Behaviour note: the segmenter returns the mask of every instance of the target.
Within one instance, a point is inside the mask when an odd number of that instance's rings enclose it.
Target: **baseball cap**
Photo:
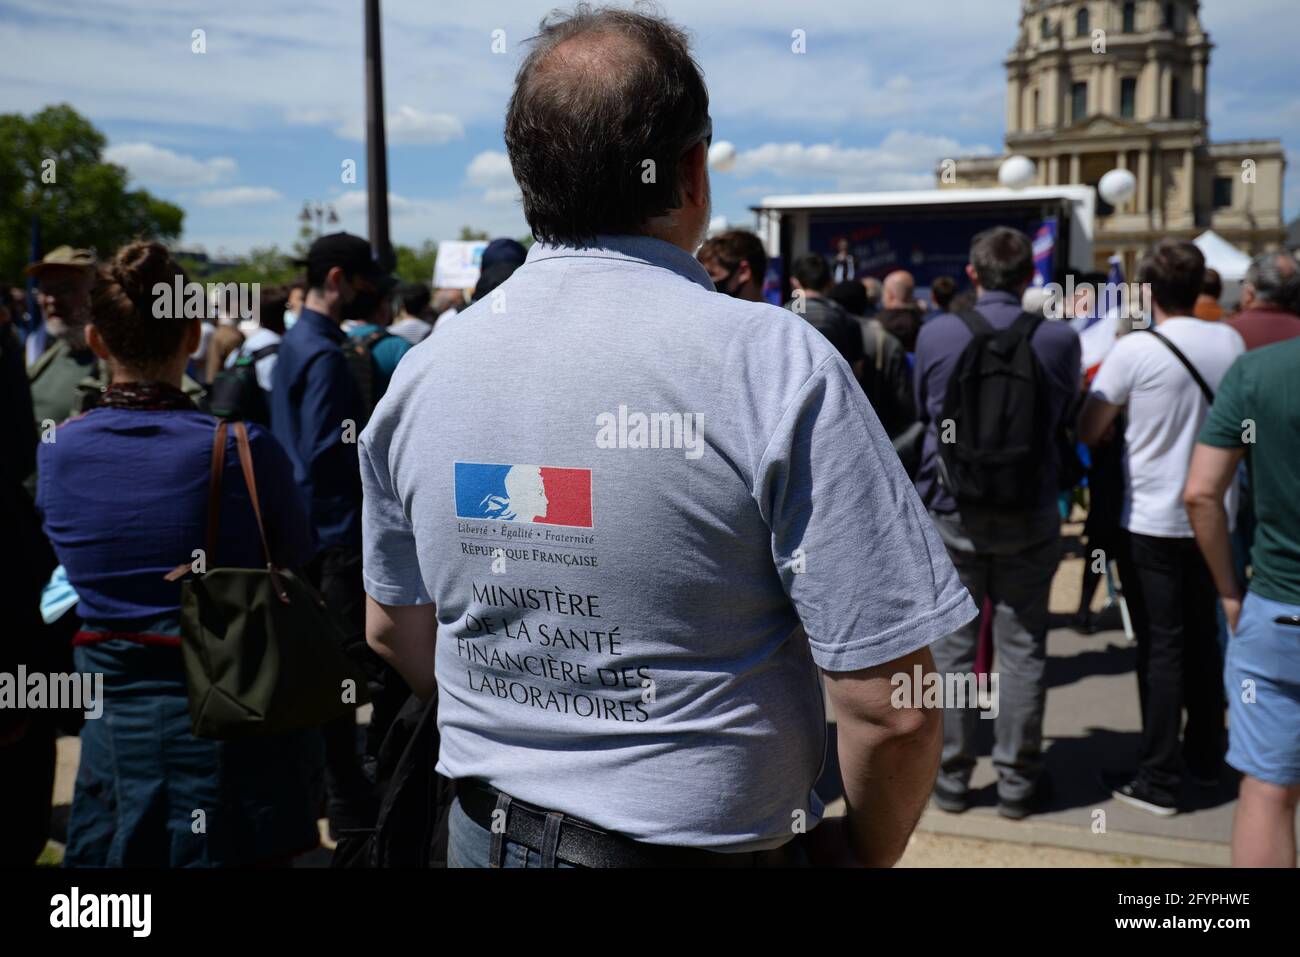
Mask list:
[[[384,272],[375,260],[370,244],[363,238],[343,232],[318,237],[312,244],[305,259],[299,263],[309,268],[318,267],[325,270],[338,266],[350,275],[359,275],[376,282],[384,276]]]
[[[516,266],[521,265],[526,261],[527,252],[523,245],[514,239],[504,238],[499,238],[491,241],[485,248],[480,260],[480,270],[486,271],[493,266],[502,263],[509,263]]]
[[[61,245],[50,251],[42,259],[27,266],[25,272],[29,275],[37,275],[44,270],[57,267],[86,269],[95,267],[97,262],[95,254],[92,250],[73,247],[69,245]]]

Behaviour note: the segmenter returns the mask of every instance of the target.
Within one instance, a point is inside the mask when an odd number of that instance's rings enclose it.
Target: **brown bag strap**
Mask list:
[[[257,525],[265,562],[277,595],[282,602],[288,602],[289,598],[276,568],[273,564],[265,531],[252,458],[246,427],[242,421],[234,421],[233,425],[240,464]]]
[[[205,534],[205,566],[211,566],[215,560],[215,551],[218,539],[222,492],[222,479],[224,472],[228,422],[222,418],[218,423],[214,432],[208,490],[207,520]],[[179,565],[163,577],[169,581],[176,581],[188,574],[191,569],[190,563],[186,562]]]
[[[211,460],[208,501],[206,537],[206,560],[209,566],[214,565],[219,534],[222,493],[222,484],[226,451],[228,422],[224,419],[219,422],[215,431]]]

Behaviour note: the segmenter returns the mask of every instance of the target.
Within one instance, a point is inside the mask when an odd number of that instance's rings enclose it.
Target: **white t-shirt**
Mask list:
[[[282,337],[270,329],[255,327],[239,348],[231,353],[225,364],[225,368],[232,368],[239,358],[252,355],[266,347],[279,344]],[[273,373],[278,354],[272,353],[257,360],[254,364],[255,375],[259,386],[262,390],[269,393],[272,389]]]
[[[388,330],[391,334],[399,336],[407,341],[413,346],[417,345],[432,332],[433,325],[425,320],[408,316],[391,324]]]
[[[1091,389],[1110,404],[1129,406],[1125,439],[1125,498],[1120,524],[1130,532],[1157,537],[1190,538],[1194,535],[1183,505],[1183,491],[1197,435],[1209,407],[1191,374],[1164,343],[1148,332],[1133,332],[1121,337],[1104,360]],[[1242,337],[1227,324],[1173,316],[1158,324],[1158,331],[1179,348],[1214,391],[1236,358],[1246,351]],[[1235,480],[1224,499],[1230,523],[1235,523],[1237,489]]]

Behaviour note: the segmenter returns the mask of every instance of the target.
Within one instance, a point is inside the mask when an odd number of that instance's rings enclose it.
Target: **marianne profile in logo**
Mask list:
[[[587,528],[592,528],[591,475],[590,469],[558,468],[530,465],[505,465],[456,462],[455,467],[455,487],[456,515],[461,518],[543,524]]]
[[[510,521],[535,522],[546,515],[549,506],[539,466],[513,466],[505,475],[505,496],[488,493],[480,504],[485,518]]]

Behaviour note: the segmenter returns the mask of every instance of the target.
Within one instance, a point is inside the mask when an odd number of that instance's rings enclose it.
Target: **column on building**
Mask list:
[[[1023,129],[1021,121],[1023,90],[1021,76],[1013,74],[1009,79],[1008,85],[1007,114],[1006,126],[1008,136],[1019,132]]]
[[[1149,224],[1151,208],[1151,153],[1149,148],[1143,148],[1138,151],[1138,168],[1137,172],[1138,186],[1136,201],[1136,212],[1146,215]]]
[[[1203,122],[1207,115],[1206,105],[1207,97],[1207,55],[1204,49],[1197,49],[1193,55],[1193,85],[1195,118]]]

